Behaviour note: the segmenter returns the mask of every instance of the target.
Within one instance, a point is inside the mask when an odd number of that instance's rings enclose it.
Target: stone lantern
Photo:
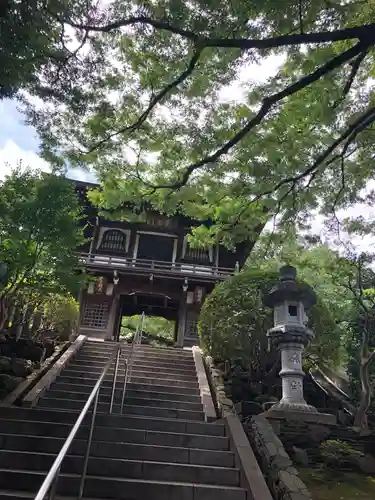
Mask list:
[[[274,308],[274,327],[268,330],[267,334],[271,346],[279,350],[281,354],[281,369],[280,374],[282,381],[282,399],[270,408],[268,412],[281,412],[288,411],[308,413],[317,413],[316,409],[305,402],[303,392],[303,383],[304,373],[302,369],[302,352],[314,336],[312,331],[306,327],[307,319],[306,311],[316,303],[316,294],[309,285],[301,284],[296,281],[296,269],[291,266],[285,266],[280,269],[280,280],[265,296],[263,301],[266,306]]]

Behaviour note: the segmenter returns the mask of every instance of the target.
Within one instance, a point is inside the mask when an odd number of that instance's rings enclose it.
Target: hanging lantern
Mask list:
[[[202,287],[197,286],[194,291],[194,302],[198,304],[201,304],[203,301],[204,292],[204,288]]]
[[[105,291],[107,283],[107,281],[105,277],[102,276],[98,278],[96,282],[96,289],[97,293],[102,293]]]

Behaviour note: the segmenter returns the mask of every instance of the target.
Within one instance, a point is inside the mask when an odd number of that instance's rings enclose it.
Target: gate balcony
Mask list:
[[[195,264],[184,262],[173,262],[136,258],[103,255],[99,254],[79,253],[79,259],[88,270],[105,271],[112,271],[114,270],[128,274],[141,275],[147,275],[151,273],[156,276],[160,277],[183,278],[187,277],[196,278],[202,281],[215,282],[224,280],[235,273],[235,268],[229,268],[207,265]]]

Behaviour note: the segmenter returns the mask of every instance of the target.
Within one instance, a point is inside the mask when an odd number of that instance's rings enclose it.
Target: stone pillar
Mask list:
[[[302,369],[302,352],[304,347],[303,344],[293,344],[281,343],[278,347],[281,353],[281,364],[282,368],[279,374],[282,379],[282,399],[278,405],[288,405],[288,407],[293,406],[295,410],[297,407],[303,409],[303,411],[310,411],[314,410],[312,407],[308,406],[304,399],[303,390],[303,383],[304,373]]]

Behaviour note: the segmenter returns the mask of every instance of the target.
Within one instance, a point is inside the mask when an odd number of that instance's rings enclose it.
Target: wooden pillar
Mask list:
[[[177,323],[178,321],[177,339],[176,346],[179,347],[183,347],[184,343],[185,332],[186,326],[186,312],[187,308],[186,303],[186,297],[184,293],[181,298],[179,310],[178,314],[178,318]]]
[[[112,301],[112,303],[110,309],[108,321],[107,330],[106,340],[116,340],[116,335],[117,331],[116,327],[118,323],[118,317],[120,312],[119,307],[119,296],[115,296]]]

